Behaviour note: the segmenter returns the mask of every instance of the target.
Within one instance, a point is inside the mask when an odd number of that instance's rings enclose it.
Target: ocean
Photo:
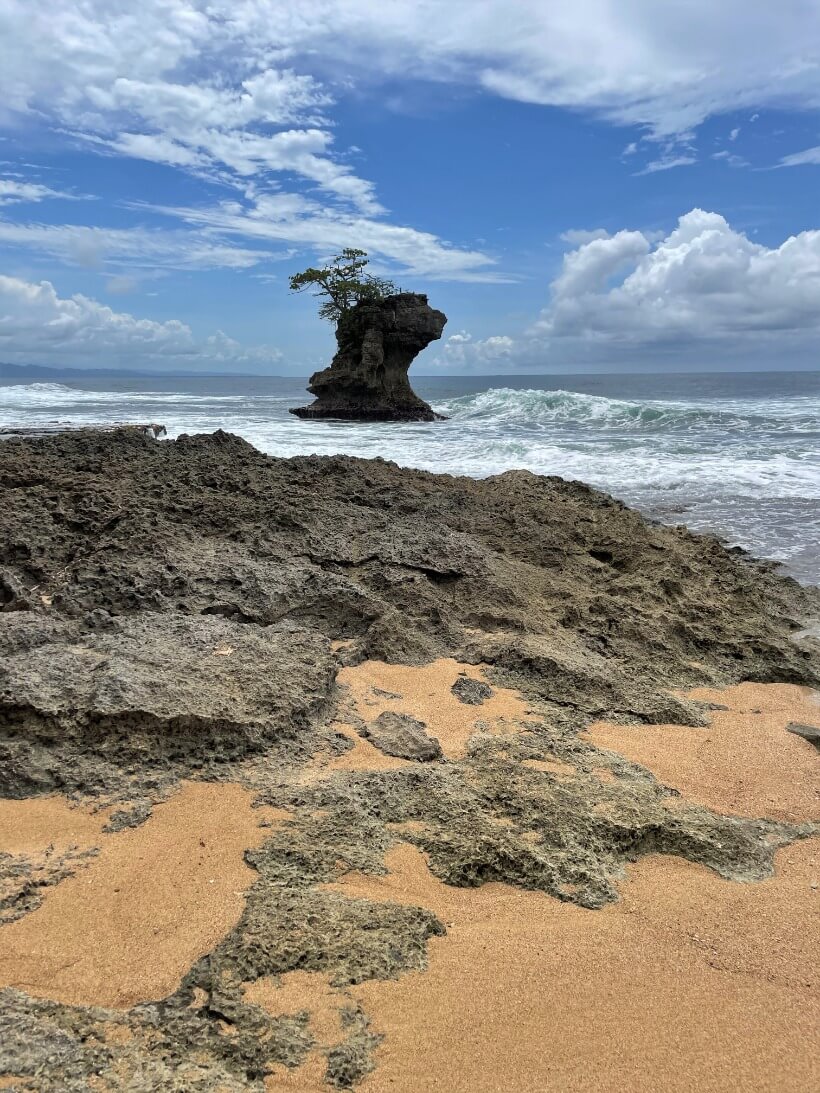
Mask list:
[[[803,583],[820,584],[820,372],[766,372],[722,374],[411,377],[416,391],[450,419],[446,422],[394,424],[301,421],[286,411],[309,401],[302,378],[156,375],[132,376],[95,372],[79,379],[73,374],[63,382],[23,383],[0,379],[0,427],[37,425],[45,423],[155,422],[166,426],[169,437],[221,428],[239,434],[262,451],[277,456],[342,453],[390,459],[401,465],[481,478],[515,468],[581,480],[608,492],[656,519],[712,532],[760,557],[781,561],[788,572]]]

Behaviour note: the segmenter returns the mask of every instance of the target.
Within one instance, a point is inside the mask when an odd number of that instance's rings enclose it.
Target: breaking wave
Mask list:
[[[531,389],[492,388],[485,391],[439,402],[435,408],[456,421],[484,421],[487,425],[553,426],[562,424],[625,431],[690,431],[720,429],[726,431],[756,430],[798,432],[814,432],[819,430],[820,399],[807,397],[792,399],[774,404],[756,400],[722,400],[719,408],[702,403],[651,400],[629,401],[561,390],[551,391]]]
[[[80,389],[58,383],[46,382],[0,386],[0,408],[11,408],[18,407],[22,409],[74,407],[79,404],[88,406],[114,403],[157,404],[171,406],[179,404],[216,404],[239,405],[248,403],[289,401],[286,397],[266,394],[199,394],[177,391],[101,391]]]

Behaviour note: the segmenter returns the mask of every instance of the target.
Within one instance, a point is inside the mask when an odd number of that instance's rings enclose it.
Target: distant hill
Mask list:
[[[88,379],[98,375],[116,375],[121,377],[192,376],[208,376],[229,375],[239,377],[239,373],[189,371],[142,370],[114,368],[94,368],[60,367],[37,365],[19,365],[0,361],[0,380],[10,380],[18,382],[34,382],[38,381],[55,382],[71,379]]]

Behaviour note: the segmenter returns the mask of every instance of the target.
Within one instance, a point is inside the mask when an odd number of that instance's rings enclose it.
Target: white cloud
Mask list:
[[[694,127],[712,114],[761,105],[812,108],[820,106],[817,69],[820,58],[820,7],[794,3],[772,5],[765,0],[690,0],[684,5],[660,5],[654,0],[577,0],[571,5],[532,0],[519,0],[512,6],[502,0],[451,0],[446,4],[431,0],[304,0],[299,5],[281,5],[275,0],[220,0],[219,8],[233,7],[239,36],[270,41],[271,11],[277,9],[276,44],[297,54],[310,48],[364,72],[470,83],[516,100],[590,110],[619,123],[648,125],[656,135],[674,135]]]
[[[734,142],[737,138],[741,130],[739,126],[731,130],[729,134],[729,141]]]
[[[220,332],[198,342],[189,326],[177,320],[158,322],[115,311],[93,299],[78,294],[68,298],[60,298],[49,281],[35,283],[0,275],[0,359],[24,363],[79,363],[85,365],[187,364],[191,367],[224,365],[231,366],[272,364],[282,356],[272,347],[244,347]]]
[[[676,227],[658,240],[656,233],[626,230],[588,240],[565,254],[561,270],[550,285],[550,301],[535,323],[521,336],[504,338],[501,357],[509,370],[569,370],[573,365],[616,366],[628,370],[638,362],[651,362],[654,367],[719,366],[722,361],[773,363],[816,361],[820,353],[820,231],[805,231],[772,248],[751,241],[717,213],[694,209],[680,218]],[[499,339],[475,340],[466,334],[457,334],[444,344],[444,359],[462,369],[492,370],[485,345],[499,343]]]
[[[560,234],[560,239],[574,246],[578,246],[595,240],[609,237],[609,232],[602,228],[596,229],[570,229],[565,231]]]
[[[269,21],[263,32],[243,33],[246,3],[202,5],[191,0],[144,0],[139,4],[103,0],[66,0],[55,8],[38,0],[6,0],[0,19],[0,109],[8,119],[36,110],[97,147],[186,169],[222,172],[224,178],[285,171],[307,179],[331,195],[371,213],[380,211],[371,183],[357,177],[351,167],[333,157],[331,133],[320,127],[332,98],[313,76],[272,63],[283,55],[276,27],[282,22],[280,5],[262,4]]]
[[[0,244],[39,252],[66,264],[93,269],[112,265],[151,269],[161,268],[178,270],[249,269],[261,263],[287,257],[287,252],[281,254],[269,250],[241,247],[212,238],[207,234],[182,230],[112,229],[72,225],[52,225],[40,223],[18,223],[0,219]]]
[[[728,166],[736,168],[745,167],[749,166],[748,161],[741,156],[732,153],[727,150],[721,150],[712,154],[711,158],[715,160],[724,161]]]
[[[21,203],[30,203],[39,202],[51,198],[73,199],[73,195],[61,192],[40,184],[8,178],[0,178],[0,206]]]
[[[325,121],[336,88],[404,78],[459,83],[509,98],[590,112],[618,124],[645,126],[655,138],[680,137],[714,114],[758,107],[812,109],[820,108],[820,5],[797,3],[773,5],[764,0],[691,0],[685,5],[658,5],[656,0],[576,0],[572,5],[519,0],[512,7],[504,0],[389,0],[301,0],[297,5],[272,0],[63,0],[4,0],[0,9],[0,120],[11,121],[33,111],[76,132],[107,141],[112,149],[195,169],[205,168],[248,175],[280,170],[295,172],[338,200],[352,202],[368,213],[378,211],[371,185],[335,156]],[[300,152],[283,148],[282,127],[315,146]],[[665,157],[653,169],[668,169],[675,157]]]
[[[551,286],[551,301],[534,330],[554,342],[572,340],[605,346],[648,346],[674,341],[686,346],[729,339],[753,345],[761,336],[803,335],[815,345],[820,344],[820,231],[801,232],[773,249],[751,241],[718,214],[696,209],[681,217],[676,228],[655,245],[640,231],[621,231],[609,238],[592,241],[565,255],[562,271]]]
[[[789,167],[807,165],[820,165],[820,146],[815,146],[800,152],[789,155],[782,158],[779,165],[785,167]]]
[[[178,210],[183,219],[201,224],[212,240],[209,261],[232,252],[240,269],[257,259],[214,239],[217,230],[251,239],[273,239],[317,247],[361,245],[412,273],[465,280],[495,280],[488,256],[453,246],[429,233],[389,222],[371,181],[358,175],[328,117],[337,98],[351,89],[377,97],[380,83],[405,78],[459,84],[514,99],[583,111],[617,124],[645,126],[648,138],[662,144],[642,173],[663,171],[694,162],[691,133],[708,116],[748,108],[820,108],[820,5],[789,3],[774,6],[764,0],[691,0],[685,5],[658,5],[656,0],[577,0],[571,5],[532,0],[449,0],[301,0],[297,5],[271,0],[31,0],[0,0],[0,123],[18,124],[30,117],[72,134],[100,152],[154,161],[229,185],[246,198],[235,209]],[[265,194],[282,186],[301,192],[279,195],[295,205],[309,189],[309,206],[290,215],[272,214]],[[783,166],[820,161],[816,148],[783,159]],[[85,237],[75,247],[93,251],[94,239]],[[55,228],[65,239],[73,228]]]
[[[505,335],[496,335],[481,339],[475,339],[465,330],[448,337],[437,351],[435,357],[431,363],[441,368],[454,368],[458,371],[473,368],[478,370],[493,366],[506,368],[513,359],[516,346],[514,339]]]
[[[696,156],[688,153],[680,154],[671,154],[667,153],[661,157],[648,163],[643,169],[635,173],[639,175],[646,175],[679,167],[691,165],[698,161]]]
[[[165,213],[202,230],[215,232],[222,236],[236,235],[259,242],[286,242],[309,246],[325,255],[340,247],[350,246],[365,249],[375,261],[398,271],[394,276],[415,275],[440,280],[496,282],[505,280],[505,276],[492,270],[493,260],[482,252],[466,250],[451,246],[433,234],[338,209],[328,209],[309,199],[293,193],[260,194],[255,197],[252,190],[247,202],[235,200],[208,207],[151,206],[152,211]]]
[[[137,291],[139,287],[139,283],[136,278],[126,275],[117,275],[108,279],[105,285],[105,291],[112,295],[127,295]]]

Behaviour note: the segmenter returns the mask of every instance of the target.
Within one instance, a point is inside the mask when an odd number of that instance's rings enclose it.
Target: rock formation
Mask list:
[[[347,895],[339,878],[385,879],[387,854],[397,843],[424,855],[434,882],[470,890],[491,881],[593,910],[616,901],[627,864],[647,855],[677,855],[743,884],[771,876],[776,849],[818,831],[814,824],[721,812],[693,801],[582,731],[593,721],[703,726],[710,708],[681,695],[693,687],[754,680],[820,685],[817,641],[800,633],[818,613],[820,596],[709,536],[656,524],[583,484],[516,471],[477,480],[403,469],[388,461],[332,457],[270,458],[226,432],[160,442],[135,429],[7,439],[0,444],[0,802],[26,807],[71,798],[77,818],[115,809],[91,845],[65,841],[40,854],[0,841],[0,920],[3,930],[42,930],[31,911],[81,889],[101,920],[117,923],[129,890],[156,883],[158,854],[127,857],[121,847],[181,798],[181,782],[236,801],[237,788],[288,819],[259,818],[264,830],[244,854],[253,875],[228,932],[192,963],[172,992],[111,1008],[111,982],[129,998],[134,955],[121,965],[102,947],[82,979],[49,934],[5,936],[0,989],[0,1086],[51,1093],[101,1089],[261,1092],[303,1062],[324,1068],[328,1092],[356,1086],[380,1061],[381,1018],[347,992],[350,986],[424,970],[429,939],[447,934],[444,922],[408,889],[402,900]],[[317,1045],[307,1014],[331,1012],[327,1001],[271,1011],[252,999],[293,972],[314,974],[340,1014],[337,1043]],[[191,868],[176,881],[187,907],[212,915],[192,884],[207,884],[212,839],[202,834]],[[111,847],[130,864],[123,891],[89,873]],[[387,665],[433,671],[418,686],[384,690],[381,672]],[[54,969],[89,993],[67,999],[53,988]],[[791,731],[814,732],[812,707],[795,707]],[[455,721],[469,725],[469,745],[459,752],[447,738]],[[524,712],[499,719],[488,708],[500,695]],[[782,731],[784,746],[811,748]],[[438,713],[432,678],[442,679]]]
[[[446,322],[446,315],[428,305],[426,294],[398,293],[377,301],[362,301],[340,319],[336,333],[338,350],[330,366],[310,377],[309,390],[317,399],[312,405],[291,409],[292,414],[305,418],[328,418],[382,421],[431,421],[441,418],[411,388],[407,374],[412,361],[431,342],[440,338]]]

